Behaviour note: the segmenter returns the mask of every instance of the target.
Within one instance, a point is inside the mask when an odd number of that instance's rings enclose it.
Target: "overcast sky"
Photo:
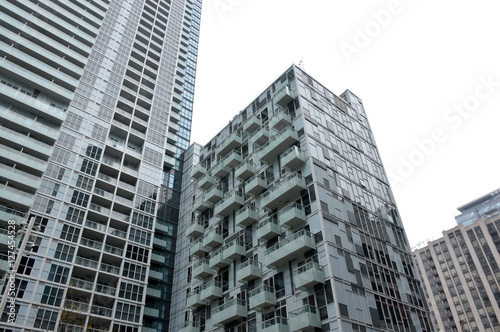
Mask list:
[[[411,244],[440,237],[442,231],[454,227],[457,207],[500,187],[498,136],[500,125],[500,4],[496,1],[402,0],[398,1],[296,0],[204,0],[202,18],[192,133],[192,141],[204,145],[284,71],[291,64],[303,61],[305,71],[337,95],[349,89],[362,99]]]

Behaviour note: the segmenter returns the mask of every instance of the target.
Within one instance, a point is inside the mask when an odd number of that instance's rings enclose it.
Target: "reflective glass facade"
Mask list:
[[[17,332],[23,329],[69,331],[168,331],[182,174],[181,154],[189,145],[201,6],[201,0],[71,0],[67,1],[3,1],[0,5],[1,41],[0,86],[2,123],[0,145],[1,186],[0,197],[0,226],[5,234],[10,219],[20,223],[32,215],[38,227],[32,233],[35,244],[31,254],[22,257],[15,281],[17,288],[14,324],[5,324],[5,315],[0,326]],[[3,255],[2,267],[6,270],[7,246],[5,241],[0,245]]]
[[[496,189],[498,190],[493,191],[462,206],[457,208],[461,214],[455,217],[457,224],[462,224],[466,226],[470,225],[480,219],[488,219],[496,215],[500,214],[500,189]]]
[[[182,212],[178,247],[181,260],[177,260],[171,326],[173,331],[295,331],[304,330],[343,331],[432,331],[426,304],[415,270],[406,236],[360,99],[348,90],[338,97],[297,67],[292,66],[199,151],[199,162],[190,158],[190,173],[194,190],[183,192],[182,201],[187,203]]]

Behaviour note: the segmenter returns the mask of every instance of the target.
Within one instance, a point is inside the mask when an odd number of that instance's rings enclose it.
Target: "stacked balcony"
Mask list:
[[[251,206],[246,206],[236,212],[235,223],[242,228],[250,225],[257,221],[259,218],[259,214],[257,209]]]
[[[216,149],[216,153],[220,156],[224,156],[228,154],[229,152],[242,144],[242,139],[241,134],[237,133],[239,132],[234,132],[221,142]]]
[[[252,176],[256,171],[255,166],[250,162],[245,162],[236,167],[235,172],[235,177],[241,179],[241,180],[245,180]]]
[[[289,228],[294,228],[302,224],[306,221],[306,217],[305,210],[303,206],[294,202],[294,203],[288,205],[282,209],[278,213],[278,218],[280,225]]]
[[[204,259],[197,261],[193,268],[193,277],[198,279],[202,279],[209,276],[213,274],[214,270],[210,268],[209,264],[209,260],[205,259]]]
[[[261,331],[264,332],[290,332],[290,329],[288,325],[288,321],[286,318],[277,316],[271,319],[265,321],[261,323]]]
[[[274,103],[284,108],[285,107],[294,99],[293,93],[289,87],[290,86],[285,86],[279,91],[275,94],[274,99]]]
[[[205,239],[204,238],[200,238],[196,240],[191,242],[190,251],[190,256],[195,256],[200,257],[204,256],[207,251],[208,253],[209,248],[205,247],[203,243]]]
[[[269,126],[274,129],[280,131],[291,124],[293,122],[289,113],[283,110],[277,113],[272,117],[270,118],[269,122]]]
[[[218,202],[214,207],[214,215],[222,216],[223,217],[227,216],[235,210],[239,208],[240,206],[244,205],[244,197],[238,191],[233,191],[227,194],[225,198]]]
[[[300,148],[296,146],[292,146],[281,155],[281,165],[288,168],[292,170],[296,170],[305,163],[305,156],[304,152],[300,150]]]
[[[219,269],[225,266],[229,265],[230,261],[224,260],[223,252],[223,248],[222,247],[210,253],[209,264],[209,268],[214,269]]]
[[[312,331],[316,328],[321,328],[321,320],[319,314],[318,308],[308,305],[302,307],[292,311],[289,314],[289,323],[291,331]]]
[[[223,196],[223,192],[218,186],[214,186],[206,192],[205,197],[206,201],[210,202],[210,203],[214,204],[221,200]]]
[[[242,161],[243,159],[241,153],[238,151],[240,150],[233,150],[231,153],[224,158],[223,163],[225,166],[231,169],[233,169],[239,165]]]
[[[258,224],[258,225],[256,233],[257,238],[262,241],[266,241],[281,234],[282,230],[277,219],[273,218],[268,218]]]
[[[312,287],[317,284],[324,283],[325,281],[325,276],[322,267],[318,263],[314,262],[309,262],[302,266],[301,266],[293,271],[293,278],[295,286],[298,289],[304,290],[308,288]]]
[[[266,250],[266,254],[265,256],[267,265],[273,266],[277,267],[293,259],[298,257],[308,251],[312,249],[316,249],[316,246],[314,236],[309,232],[305,230],[301,230],[298,232],[293,234]]]
[[[248,260],[238,265],[236,271],[236,279],[240,282],[246,282],[252,280],[257,279],[262,277],[262,267],[260,262],[256,260]]]
[[[198,323],[191,321],[187,321],[183,323],[182,323],[179,328],[179,332],[200,332],[200,327]]]
[[[207,247],[214,248],[220,245],[221,245],[223,240],[221,231],[217,228],[213,228],[209,230],[208,230],[205,235],[203,239],[203,246]]]
[[[200,300],[205,302],[206,303],[216,299],[222,297],[222,284],[219,282],[214,281],[210,281],[200,286]]]
[[[217,307],[212,310],[212,321],[213,325],[222,325],[238,319],[247,317],[247,306],[245,301],[240,299],[232,299],[222,305]]]
[[[221,178],[225,177],[227,175],[231,172],[231,168],[227,167],[224,163],[223,160],[220,160],[217,164],[212,167],[211,172],[212,175],[220,179]]]
[[[260,194],[261,192],[267,188],[267,182],[263,174],[256,174],[246,181],[245,186],[245,191],[247,194],[251,194],[255,196]]]
[[[250,309],[259,311],[265,308],[276,305],[276,296],[275,289],[272,287],[267,285],[263,285],[259,287],[250,291],[249,294],[249,305]]]
[[[205,223],[201,220],[197,218],[197,219],[192,222],[186,229],[186,235],[187,237],[195,239],[203,235],[205,230]]]
[[[306,188],[305,180],[300,174],[296,173],[292,173],[281,180],[266,192],[262,196],[262,206],[269,209],[274,209],[281,205],[285,202],[295,200],[302,190]]]
[[[243,125],[243,130],[249,133],[252,133],[259,128],[262,127],[262,122],[260,118],[256,116],[253,116],[247,120]]]
[[[200,296],[200,290],[198,289],[195,290],[187,294],[186,306],[189,308],[196,308],[198,307],[207,304],[203,301],[201,301]]]
[[[198,187],[205,190],[209,188],[215,184],[215,179],[210,173],[206,173],[198,179]]]
[[[292,145],[298,142],[298,133],[292,127],[287,127],[280,132],[275,136],[270,139],[269,142],[262,146],[258,153],[259,159],[267,163],[271,163],[276,157],[284,152]]]
[[[236,239],[223,246],[223,259],[226,261],[233,261],[241,257],[241,256],[245,256],[246,251],[245,247],[245,243],[243,241]]]
[[[253,134],[252,138],[254,143],[258,145],[262,145],[269,141],[270,136],[270,132],[268,128],[264,127],[263,127]]]

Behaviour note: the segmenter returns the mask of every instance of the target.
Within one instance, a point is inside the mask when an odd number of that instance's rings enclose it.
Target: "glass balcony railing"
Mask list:
[[[258,156],[260,160],[265,162],[270,163],[277,158],[277,156],[281,154],[287,150],[290,146],[298,142],[298,134],[292,127],[287,127],[275,136],[274,136],[265,144],[261,148],[258,152]]]
[[[281,225],[288,228],[293,228],[303,224],[306,220],[305,210],[303,206],[294,202],[294,203],[288,205],[282,209],[278,213],[278,219]]]
[[[319,315],[319,311],[317,308],[310,305],[307,305],[292,311],[289,314],[289,325],[291,331],[297,331],[310,329],[317,328],[321,328],[321,320]]]
[[[212,207],[213,205],[213,203],[212,203],[207,200],[205,195],[202,196],[197,198],[193,204],[193,209],[196,211],[200,212],[200,213]]]
[[[236,279],[240,282],[246,282],[255,279],[261,278],[262,276],[262,266],[260,262],[255,260],[248,260],[238,265],[236,269]]]
[[[252,135],[253,142],[258,145],[261,146],[268,142],[271,136],[270,133],[269,129],[265,127],[262,127]]]
[[[287,176],[283,178],[277,183],[262,195],[262,206],[267,208],[272,209],[276,208],[282,204],[282,202],[290,201],[294,201],[303,189],[307,188],[306,187],[305,179],[300,174],[296,173],[292,173]]]
[[[70,300],[66,299],[64,304],[64,308],[70,310],[79,312],[83,313],[87,313],[89,310],[89,304],[87,303]]]
[[[209,265],[209,260],[205,259],[203,259],[195,263],[195,264],[193,268],[193,277],[198,279],[202,279],[211,275],[213,275],[214,271]]]
[[[186,306],[189,308],[195,308],[205,304],[205,302],[201,301],[200,298],[200,291],[201,290],[197,289],[193,291],[192,291],[187,294],[186,302]]]
[[[251,194],[255,196],[258,195],[267,188],[267,182],[264,175],[262,174],[257,174],[249,178],[245,183],[245,191],[247,194]]]
[[[80,244],[87,247],[99,250],[102,248],[102,243],[98,242],[94,240],[82,237],[80,241]]]
[[[194,166],[191,173],[191,177],[194,179],[198,179],[202,176],[207,173],[207,170],[205,166],[201,164],[198,164]]]
[[[278,220],[273,218],[268,218],[258,224],[256,234],[257,238],[262,241],[266,241],[280,234],[281,234],[282,230],[281,226],[279,224]]]
[[[317,284],[325,282],[325,276],[322,267],[318,263],[314,262],[309,262],[299,267],[293,271],[293,278],[296,289],[306,289],[311,287]]]
[[[191,321],[186,321],[181,324],[179,328],[179,332],[200,332],[200,327],[198,323]]]
[[[254,289],[249,292],[249,305],[250,309],[257,309],[257,308],[261,309],[276,305],[276,296],[275,289],[272,287],[267,285],[263,285]]]
[[[252,133],[259,128],[262,127],[262,120],[258,117],[254,115],[255,116],[250,117],[243,125],[243,130],[249,133]]]
[[[209,230],[208,230],[205,235],[203,239],[203,245],[206,247],[214,248],[220,245],[221,245],[223,240],[221,231],[217,228],[213,228]]]
[[[224,156],[228,154],[229,152],[242,144],[242,136],[239,132],[235,132],[231,134],[218,145],[216,149],[216,153],[220,156]]]
[[[227,167],[224,163],[223,160],[219,160],[219,162],[213,166],[209,173],[213,174],[211,175],[218,178],[222,178],[231,172],[231,168]]]
[[[242,241],[237,239],[228,243],[222,247],[223,255],[223,259],[227,261],[233,261],[240,257],[245,255],[246,252],[245,247],[245,243]]]
[[[77,256],[75,262],[76,264],[87,267],[91,268],[96,269],[98,265],[98,262],[99,261],[90,259]]]
[[[290,169],[295,170],[297,169],[304,164],[305,160],[305,156],[304,152],[300,150],[300,148],[296,146],[293,146],[290,148],[281,155],[281,165]]]
[[[287,319],[283,317],[275,317],[273,318],[265,321],[261,323],[262,331],[263,332],[290,332],[290,330]]]
[[[206,192],[205,197],[206,201],[207,201],[213,204],[216,203],[222,199],[224,195],[222,190],[217,186],[214,186]]]
[[[200,286],[200,300],[203,301],[211,301],[216,299],[222,297],[222,284],[219,282],[214,281],[210,281]]]
[[[198,187],[202,189],[206,190],[215,184],[216,180],[215,179],[210,173],[206,173],[198,179]]]
[[[256,171],[255,166],[250,162],[244,162],[235,168],[235,177],[241,179],[241,180],[245,180],[252,176]]]
[[[292,121],[290,114],[286,111],[282,110],[272,116],[269,121],[269,126],[274,129],[279,131],[281,130],[287,126],[291,125]]]
[[[112,310],[113,309],[100,306],[94,305],[91,308],[91,313],[94,314],[101,316],[107,317],[111,317],[112,315]]]
[[[230,261],[224,260],[223,253],[223,249],[222,247],[210,253],[209,263],[209,267],[213,269],[218,269],[223,267],[229,265]]]
[[[80,279],[74,278],[72,278],[71,277],[69,286],[83,289],[88,290],[92,290],[94,286],[94,282]]]
[[[230,168],[228,169],[233,169],[241,163],[243,159],[241,153],[238,151],[240,150],[233,150],[232,152],[223,159],[223,162],[224,166]]]
[[[190,247],[190,256],[202,256],[210,249],[203,245],[203,242],[204,238],[201,238],[201,237],[196,240],[192,241]]]
[[[242,227],[246,227],[252,224],[258,220],[259,218],[259,214],[257,209],[251,206],[246,206],[236,212],[236,214],[235,221],[238,226]]]
[[[316,245],[314,237],[311,233],[305,230],[300,230],[266,250],[265,260],[266,258],[266,264],[272,266],[279,266],[299,256],[312,249],[316,249]]]
[[[212,310],[212,319],[213,325],[222,325],[240,318],[247,318],[247,306],[246,301],[239,299],[233,299],[213,309]]]
[[[97,284],[95,288],[95,291],[99,293],[113,296],[116,292],[116,286],[114,287],[109,286],[101,284]]]
[[[220,201],[214,205],[214,215],[223,216],[228,216],[232,212],[237,209],[244,204],[244,199],[243,195],[236,191],[233,191],[225,195],[227,196]]]
[[[290,88],[289,86],[285,86],[281,89],[275,94],[273,99],[274,103],[282,107],[286,107],[295,97],[293,92]]]
[[[205,224],[203,221],[196,219],[186,228],[186,236],[194,239],[199,237],[203,235],[205,230]]]

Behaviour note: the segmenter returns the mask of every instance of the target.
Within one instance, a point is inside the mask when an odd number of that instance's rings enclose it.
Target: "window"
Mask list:
[[[36,328],[39,328],[43,330],[49,330],[51,331],[55,329],[55,325],[57,318],[58,315],[58,311],[56,311],[45,309],[39,309],[33,326]]]
[[[99,160],[101,156],[102,152],[102,148],[99,148],[95,146],[89,145],[88,146],[86,150],[86,155],[91,158],[94,159]],[[104,137],[103,140],[105,137],[104,135]]]
[[[48,277],[48,280],[64,284],[66,283],[69,272],[69,268],[67,267],[61,266],[54,264],[52,264]]]
[[[148,245],[150,245],[151,239],[151,233],[137,229],[138,228],[131,227],[130,229],[129,240],[132,241],[143,244]]]
[[[124,303],[118,302],[116,308],[115,318],[129,321],[134,322],[139,322],[140,309],[141,308],[137,306]]]
[[[73,246],[67,245],[62,243],[58,243],[56,251],[54,255],[54,258],[59,259],[70,262],[73,260],[75,249]]]
[[[81,210],[78,209],[73,207],[69,207],[66,216],[66,220],[74,222],[78,224],[82,224],[83,222],[85,211]]]
[[[42,303],[55,306],[60,306],[62,299],[64,291],[64,289],[47,285],[46,285],[42,296],[41,303]]]
[[[152,214],[156,213],[155,212],[155,202],[147,200],[143,200],[138,202],[140,203],[135,207],[142,211]]]
[[[113,324],[113,332],[138,332],[138,328],[136,327],[129,326],[123,325]]]
[[[97,163],[91,161],[85,158],[86,159],[83,159],[82,165],[80,170],[85,173],[92,175],[95,175],[97,170]]]
[[[77,205],[85,207],[87,206],[90,196],[89,194],[86,194],[82,192],[75,190],[73,193],[71,200],[71,203],[77,204]]]
[[[142,301],[143,291],[144,291],[144,287],[128,283],[122,282],[120,286],[120,288],[119,297],[135,301],[139,301],[140,302]]]
[[[30,275],[31,272],[34,264],[35,260],[34,258],[30,258],[23,256],[21,259],[21,261],[17,271],[17,273],[21,274]]]
[[[76,186],[85,190],[90,191],[91,191],[93,184],[93,179],[90,178],[85,176],[79,175],[78,176],[78,180],[77,178]]]
[[[123,276],[126,277],[137,280],[144,281],[145,279],[146,271],[146,267],[140,265],[127,262],[124,262]]]
[[[152,229],[153,221],[154,217],[153,219],[152,217],[136,212],[133,213],[132,222],[134,224],[148,229]]]
[[[15,296],[15,297],[20,298],[22,298],[24,294],[28,284],[28,281],[17,278],[14,280],[15,285],[14,289],[9,289],[9,292],[13,291],[16,293]],[[6,287],[8,284],[9,283],[5,283],[3,288],[2,290],[2,294],[6,294],[5,291],[6,291]]]
[[[66,240],[76,243],[78,239],[80,231],[81,230],[77,228],[69,225],[64,225],[61,233],[60,238]]]

